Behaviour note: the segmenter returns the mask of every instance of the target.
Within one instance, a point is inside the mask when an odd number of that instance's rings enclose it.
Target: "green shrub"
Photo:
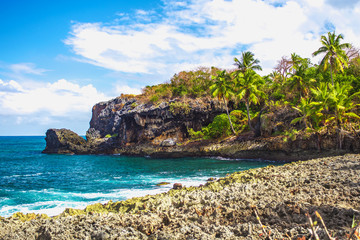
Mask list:
[[[204,135],[204,138],[218,138],[231,135],[232,132],[231,131],[230,125],[227,114],[220,114],[215,117],[212,123],[211,123],[206,127],[203,128],[202,131]],[[235,121],[235,117],[234,116],[230,116],[232,121]]]
[[[110,138],[119,136],[118,135],[118,133],[116,133],[112,135],[108,134],[104,137],[106,138]]]
[[[159,96],[157,95],[153,95],[152,97],[151,95],[150,102],[155,103],[159,101]]]
[[[177,102],[173,102],[169,104],[170,108],[170,112],[174,115],[181,114],[181,113],[185,114],[189,114],[190,112],[190,108],[188,104],[187,103]]]
[[[133,109],[137,107],[138,105],[138,103],[137,102],[133,102],[131,105],[132,110]]]
[[[187,130],[189,131],[188,132],[190,136],[190,139],[194,140],[198,139],[202,139],[204,137],[204,133],[201,131],[195,131],[191,128]]]

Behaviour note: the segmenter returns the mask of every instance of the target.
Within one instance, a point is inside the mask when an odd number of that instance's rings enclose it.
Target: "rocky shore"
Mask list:
[[[235,173],[212,182],[208,182],[205,186],[185,188],[174,190],[158,195],[135,198],[120,202],[110,202],[104,205],[100,204],[91,205],[83,210],[68,209],[58,216],[52,218],[31,214],[25,215],[16,213],[13,217],[0,220],[0,239],[265,239],[266,235],[272,239],[309,239],[311,235],[309,231],[310,227],[306,213],[318,224],[317,233],[321,239],[327,239],[325,231],[320,220],[315,215],[315,210],[320,214],[330,234],[341,239],[348,239],[346,234],[350,234],[353,221],[360,221],[360,155],[352,154],[343,155],[287,164],[276,167],[272,166]],[[260,225],[259,219],[265,227]],[[259,216],[258,220],[255,211]]]

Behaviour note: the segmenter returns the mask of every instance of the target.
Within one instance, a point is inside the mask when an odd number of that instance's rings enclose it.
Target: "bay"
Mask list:
[[[98,202],[105,203],[111,200],[116,201],[149,194],[154,194],[168,191],[174,183],[181,183],[186,186],[197,186],[205,183],[209,177],[223,177],[228,173],[266,166],[275,162],[255,160],[233,160],[218,158],[190,158],[168,159],[156,159],[141,157],[131,157],[116,155],[67,155],[45,154],[40,153],[45,147],[44,136],[8,137],[0,136],[0,216],[7,217],[16,212],[30,213],[45,213],[51,216],[59,214],[66,208],[84,208],[88,205]],[[160,182],[171,182],[168,186],[155,186]]]

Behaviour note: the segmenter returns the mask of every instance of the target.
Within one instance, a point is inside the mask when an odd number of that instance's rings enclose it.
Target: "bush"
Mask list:
[[[155,103],[159,101],[159,96],[157,95],[153,95],[152,97],[151,95],[150,102]]]
[[[211,123],[206,127],[203,128],[202,131],[204,135],[204,138],[218,138],[231,135],[232,132],[231,131],[230,125],[227,114],[220,114],[215,117],[212,123]],[[230,116],[232,121],[235,121],[235,117],[234,116]]]
[[[116,137],[119,135],[116,133],[112,135],[108,134],[105,136],[105,138],[109,138]]]
[[[190,112],[190,108],[188,104],[187,103],[177,102],[173,102],[169,104],[170,108],[170,112],[174,115],[181,114],[181,113],[185,114],[189,114]]]
[[[188,131],[189,135],[190,135],[190,139],[194,140],[198,139],[202,139],[204,137],[204,133],[201,131],[194,131],[191,127]]]
[[[133,109],[137,107],[138,105],[138,103],[137,102],[133,102],[131,105],[132,110]]]

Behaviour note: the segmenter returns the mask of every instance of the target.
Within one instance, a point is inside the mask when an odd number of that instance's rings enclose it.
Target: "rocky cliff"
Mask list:
[[[43,153],[78,154],[119,154],[139,156],[162,157],[218,156],[233,158],[258,158],[288,161],[313,158],[324,156],[336,155],[348,152],[360,152],[360,134],[343,132],[342,137],[342,143],[340,149],[339,144],[337,132],[326,131],[321,133],[303,133],[293,137],[285,136],[274,136],[274,133],[290,129],[290,123],[297,113],[290,108],[273,109],[261,117],[263,137],[255,138],[250,134],[229,138],[220,142],[216,140],[188,141],[188,128],[198,130],[212,122],[215,116],[225,112],[225,108],[220,102],[209,99],[186,101],[174,100],[157,104],[142,103],[134,98],[116,98],[106,102],[102,102],[95,105],[92,110],[92,116],[89,129],[86,134],[86,140],[69,130],[65,129],[49,129],[46,134],[46,147]]]
[[[90,127],[86,135],[88,140],[98,139],[111,136],[114,137],[123,144],[130,143],[137,143],[150,142],[158,145],[166,139],[172,139],[175,141],[181,141],[186,138],[188,133],[187,129],[192,128],[198,130],[202,127],[210,123],[216,115],[225,112],[225,108],[218,101],[208,100],[197,100],[185,102],[174,100],[167,102],[163,102],[159,104],[145,104],[140,102],[134,98],[130,99],[124,98],[116,98],[109,101],[96,104],[92,110],[92,118],[90,122]]]
[[[70,130],[62,129],[58,130],[54,129],[49,129],[46,134],[46,140],[47,144],[44,153],[73,153],[77,154],[98,153],[113,153],[124,147],[136,144],[142,144],[167,147],[175,145],[188,137],[188,129],[191,128],[198,130],[212,122],[215,116],[225,112],[224,105],[215,100],[207,99],[188,101],[177,99],[167,102],[163,102],[159,104],[143,103],[134,98],[129,99],[119,97],[106,102],[102,102],[95,105],[92,110],[92,117],[90,123],[90,127],[86,134],[86,141]]]

